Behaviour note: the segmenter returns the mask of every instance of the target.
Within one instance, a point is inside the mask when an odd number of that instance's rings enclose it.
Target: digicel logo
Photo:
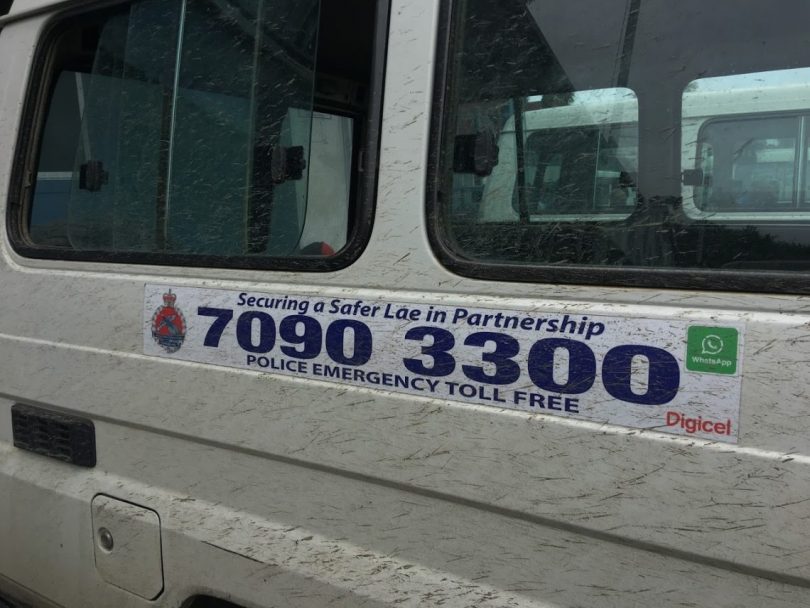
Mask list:
[[[666,425],[669,427],[679,427],[685,430],[689,435],[698,432],[722,435],[731,435],[731,419],[721,422],[704,419],[699,416],[696,418],[689,418],[678,412],[668,411],[666,414]]]

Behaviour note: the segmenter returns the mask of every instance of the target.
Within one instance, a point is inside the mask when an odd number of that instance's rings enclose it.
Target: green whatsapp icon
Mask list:
[[[737,373],[738,346],[739,336],[737,328],[709,326],[692,326],[688,328],[687,343],[686,370],[695,372],[731,375]]]

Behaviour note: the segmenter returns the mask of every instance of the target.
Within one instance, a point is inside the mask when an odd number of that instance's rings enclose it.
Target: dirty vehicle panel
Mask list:
[[[106,4],[15,0],[0,27],[0,188],[6,222],[0,264],[0,596],[49,607],[179,606],[191,598],[214,597],[241,606],[798,606],[810,601],[807,511],[810,489],[806,412],[807,304],[809,61],[798,44],[808,8],[792,1],[778,11],[687,2],[667,10],[647,1],[588,3],[593,13],[573,16],[565,3],[384,1],[318,2],[199,0]],[[95,462],[68,463],[42,453],[53,435],[21,437],[31,419],[42,425],[90,423]]]

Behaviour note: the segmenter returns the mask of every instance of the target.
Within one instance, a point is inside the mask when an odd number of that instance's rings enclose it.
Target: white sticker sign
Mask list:
[[[495,309],[438,304],[421,304],[149,285],[145,286],[144,351],[147,355],[241,368],[454,401],[564,416],[735,443],[738,435],[743,343],[743,327],[739,324],[724,324]]]

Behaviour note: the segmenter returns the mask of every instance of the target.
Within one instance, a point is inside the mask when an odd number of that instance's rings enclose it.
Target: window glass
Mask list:
[[[351,233],[352,189],[356,133],[367,99],[344,101],[338,113],[317,100],[320,0],[274,0],[256,3],[245,0],[141,0],[128,6],[83,16],[64,24],[53,44],[54,71],[40,145],[35,184],[28,217],[28,238],[34,245],[80,252],[143,253],[228,258],[330,256],[345,246]],[[333,76],[330,87],[341,94],[349,85]],[[369,53],[368,47],[355,43],[352,51]],[[371,30],[354,33],[371,41]],[[337,52],[330,52],[334,64],[344,58]],[[333,35],[330,44],[338,45],[342,39]]]
[[[810,69],[794,69],[698,79],[688,84],[683,95],[683,158],[685,169],[689,172],[691,164],[696,171],[683,187],[684,208],[690,217],[716,220],[731,219],[805,219],[804,212],[807,169],[806,149],[802,148],[810,115],[806,96],[810,79]]]
[[[447,103],[436,184],[439,221],[432,228],[453,265],[485,273],[488,264],[554,267],[556,278],[567,268],[587,266],[735,270],[796,270],[810,268],[810,205],[808,138],[810,119],[810,62],[804,25],[810,17],[810,3],[788,0],[775,12],[767,4],[729,0],[662,3],[655,0],[585,0],[574,9],[562,0],[469,0],[455,6],[449,56]]]
[[[798,203],[796,184],[797,139],[800,125],[799,119],[791,117],[708,122],[703,128],[698,143],[698,164],[703,172],[703,185],[696,188],[695,196],[698,208],[704,211],[759,211],[767,213],[795,209]]]
[[[628,216],[635,200],[633,178],[637,171],[637,106],[635,96],[628,90],[578,92],[563,106],[539,97],[533,99],[506,124],[500,138],[499,162],[485,184],[482,202],[482,219],[506,218],[499,208],[508,200],[500,194],[504,182],[513,184],[514,191],[511,203],[511,218],[516,219],[524,212],[530,222],[552,221],[556,219],[593,219],[595,215],[605,219],[616,219]],[[518,119],[523,125],[515,130]]]

